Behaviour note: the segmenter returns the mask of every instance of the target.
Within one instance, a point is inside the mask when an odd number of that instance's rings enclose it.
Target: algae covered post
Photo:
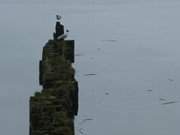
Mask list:
[[[42,59],[39,63],[39,82],[43,88],[41,92],[36,92],[34,96],[30,97],[30,135],[74,135],[74,116],[78,114],[78,83],[75,78],[75,71],[71,64],[74,62],[74,40],[66,40],[67,34],[68,33],[64,33],[64,25],[60,21],[61,17],[57,15],[57,20],[55,29],[55,33],[53,35],[54,39],[47,42],[43,48]]]

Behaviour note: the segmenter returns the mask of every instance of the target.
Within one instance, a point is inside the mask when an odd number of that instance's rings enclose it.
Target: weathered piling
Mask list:
[[[56,33],[54,33],[54,39],[48,41],[45,45],[43,49],[42,58],[39,63],[39,82],[43,88],[41,92],[36,92],[34,96],[30,97],[30,135],[74,135],[74,117],[78,112],[78,83],[75,78],[75,71],[71,64],[74,62],[74,40],[66,40],[63,38],[57,38],[64,34],[64,26],[57,21],[56,26]],[[61,27],[58,26],[62,25]]]

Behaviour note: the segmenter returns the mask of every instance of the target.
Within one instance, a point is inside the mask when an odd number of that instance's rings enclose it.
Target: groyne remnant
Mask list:
[[[45,45],[43,49],[42,58],[39,63],[39,82],[43,88],[41,92],[36,92],[34,96],[30,97],[30,135],[74,135],[74,116],[78,114],[78,83],[75,78],[75,71],[71,64],[74,62],[74,40],[65,40],[66,34],[64,34],[64,26],[60,23],[59,19],[57,19],[55,31],[57,31],[53,35],[54,39],[48,41]]]

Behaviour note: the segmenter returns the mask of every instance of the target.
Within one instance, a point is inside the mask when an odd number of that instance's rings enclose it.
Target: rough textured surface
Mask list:
[[[39,81],[43,88],[42,92],[36,92],[35,95],[30,98],[30,135],[74,135],[74,117],[78,112],[78,83],[74,77],[75,72],[72,66],[72,62],[74,62],[74,40],[49,40],[47,44],[43,48],[42,60],[40,60],[39,69],[40,72],[39,77]]]

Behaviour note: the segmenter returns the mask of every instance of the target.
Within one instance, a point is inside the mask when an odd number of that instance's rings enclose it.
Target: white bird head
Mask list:
[[[60,15],[56,15],[56,19],[59,20],[62,18]]]

